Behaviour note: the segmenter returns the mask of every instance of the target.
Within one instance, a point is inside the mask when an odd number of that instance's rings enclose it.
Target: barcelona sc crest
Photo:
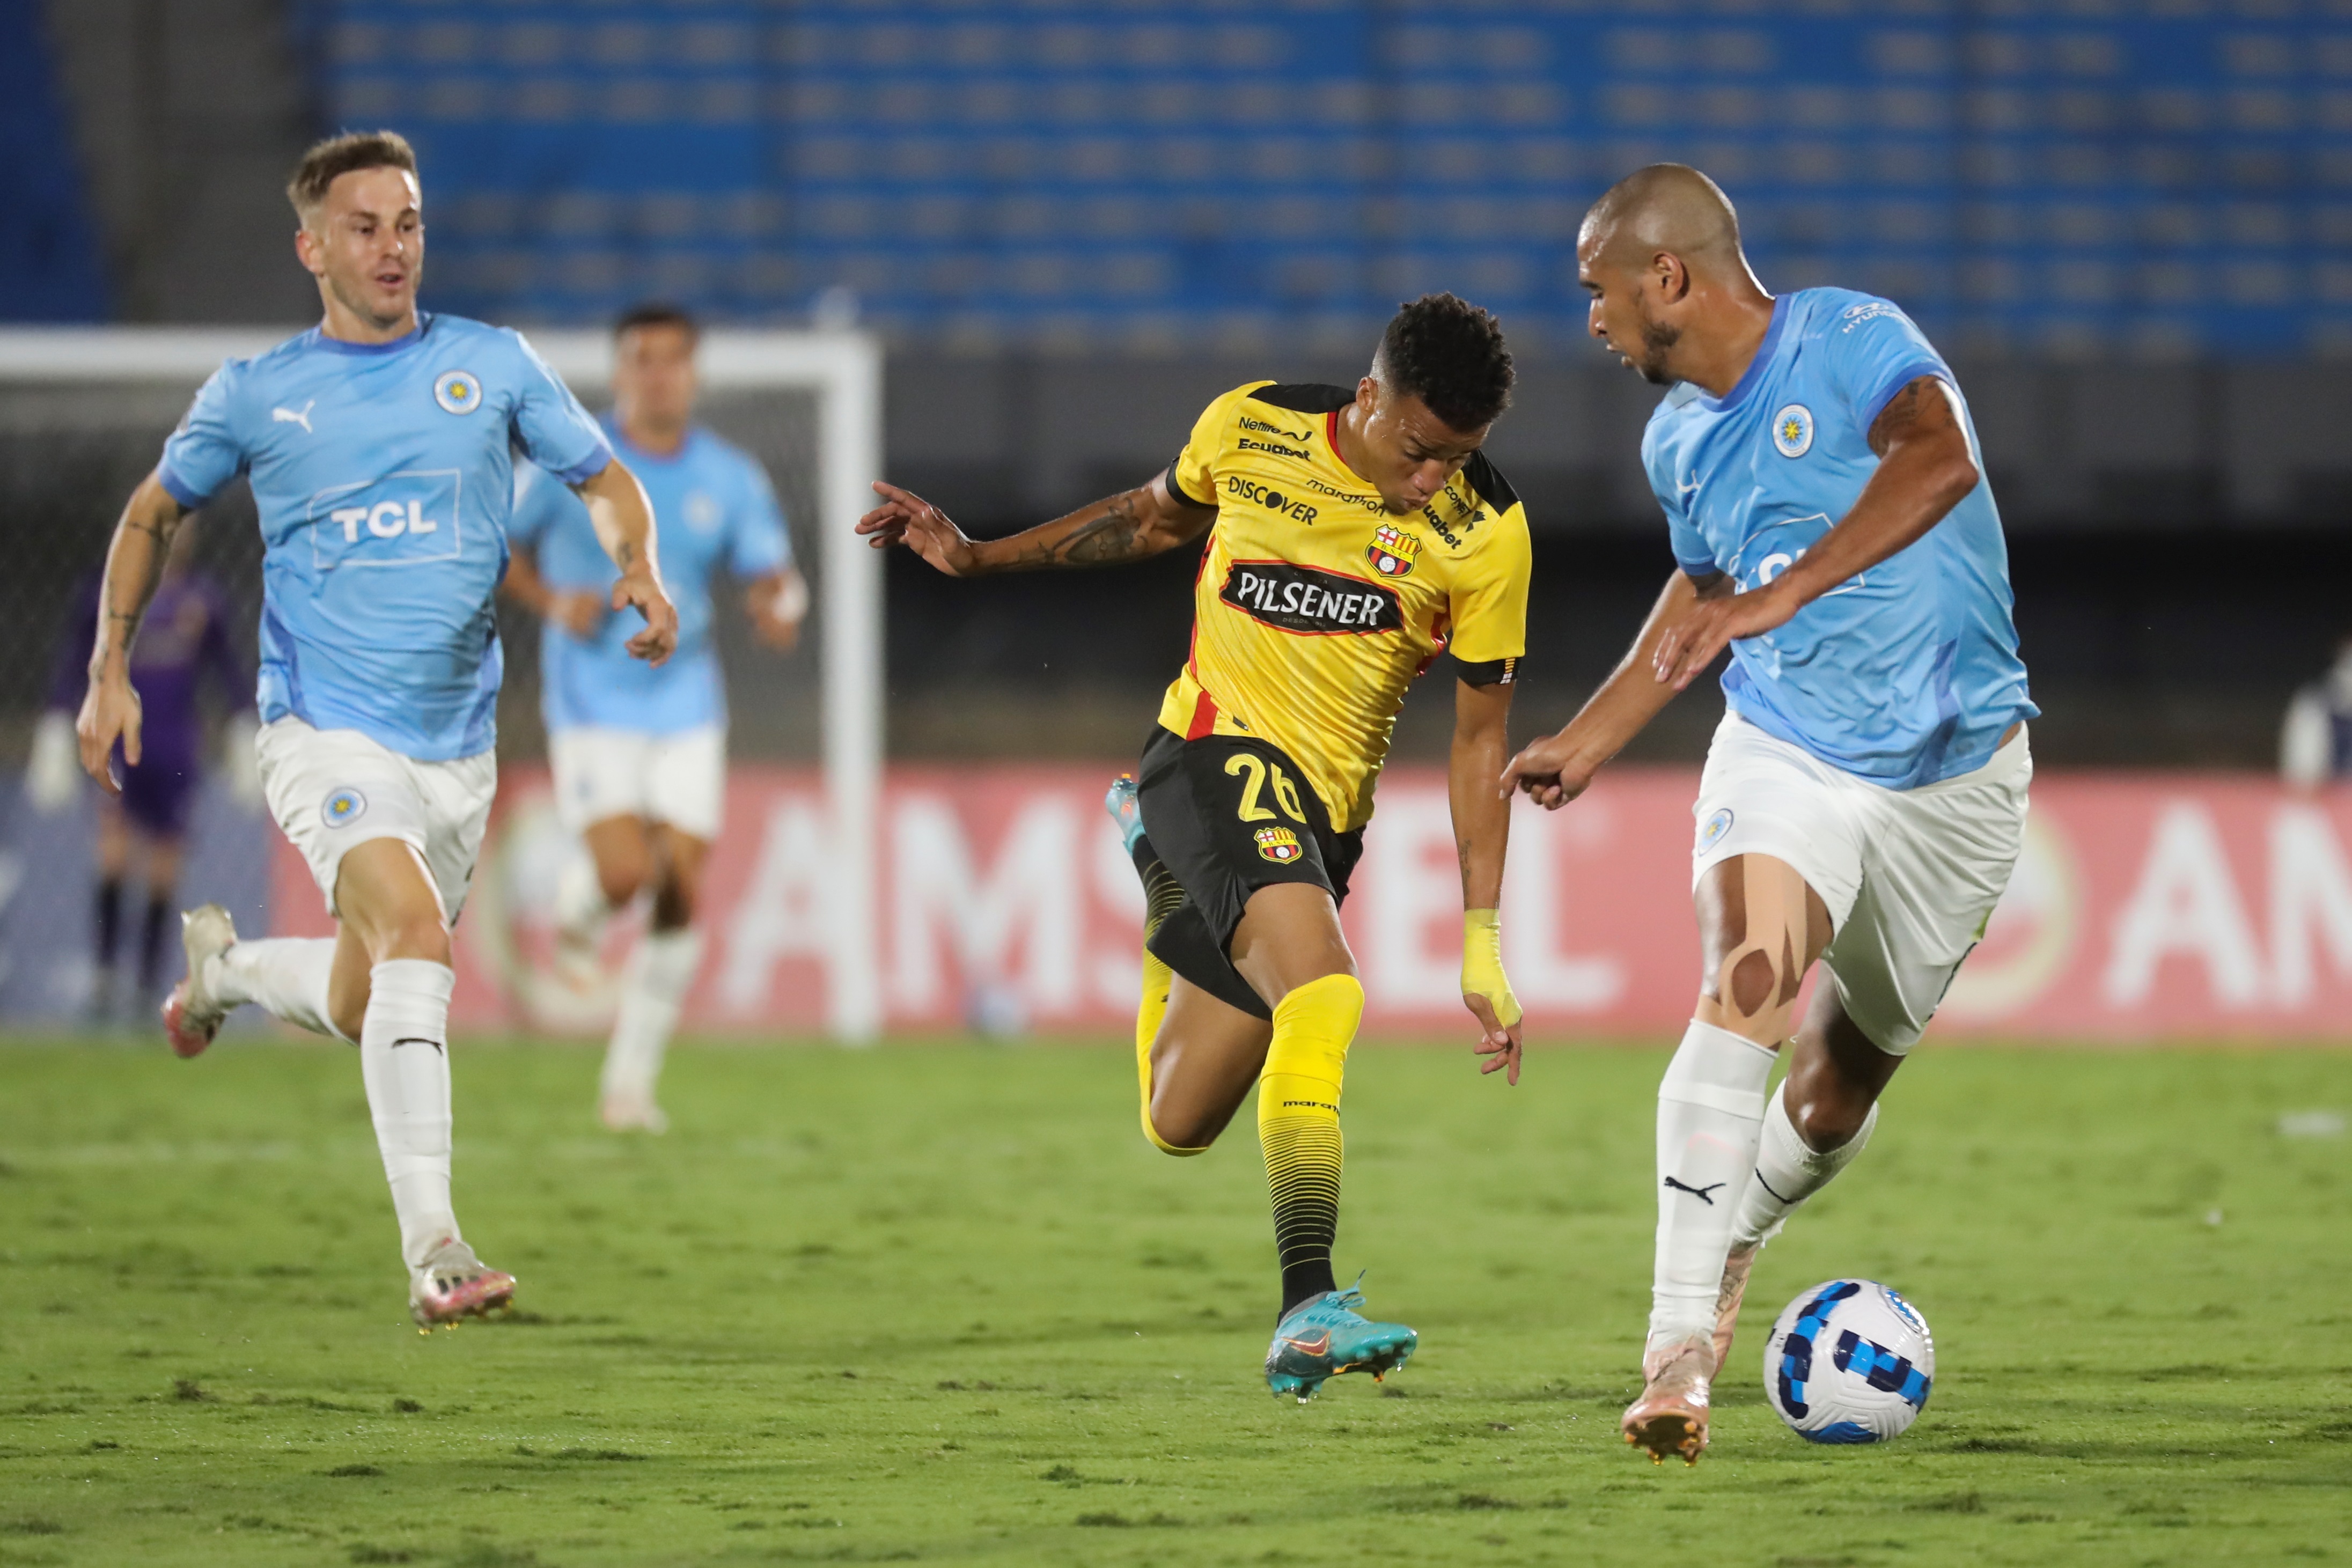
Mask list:
[[[1262,857],[1277,863],[1291,863],[1303,856],[1303,848],[1297,834],[1289,829],[1278,826],[1258,828],[1254,835]]]
[[[1373,539],[1367,550],[1367,558],[1377,572],[1387,577],[1401,577],[1412,571],[1422,543],[1417,537],[1401,530],[1391,525],[1382,525],[1377,529]]]

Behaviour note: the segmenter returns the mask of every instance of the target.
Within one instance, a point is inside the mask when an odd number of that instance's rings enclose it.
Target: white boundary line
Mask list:
[[[845,1042],[867,1042],[881,1031],[882,1006],[877,899],[885,683],[881,559],[851,531],[867,506],[867,481],[882,475],[882,354],[877,340],[862,333],[716,330],[706,333],[700,357],[703,380],[713,388],[809,388],[819,398],[819,555],[824,599],[823,707],[824,768],[838,860],[828,920],[836,936],[827,998],[830,1028]],[[0,328],[0,382],[70,384],[139,382],[196,385],[227,359],[260,353],[301,328]],[[574,387],[602,387],[610,373],[611,343],[603,331],[551,330],[529,334],[533,348]]]

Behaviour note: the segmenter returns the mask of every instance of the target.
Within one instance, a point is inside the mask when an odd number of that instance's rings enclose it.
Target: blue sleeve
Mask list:
[[[743,492],[733,519],[729,562],[730,571],[740,578],[759,578],[782,572],[793,565],[789,533],[767,474],[756,460],[745,458]]]
[[[205,382],[173,434],[167,439],[157,471],[159,481],[183,507],[191,510],[200,507],[246,468],[247,455],[236,431],[233,406],[233,365],[225,365]]]
[[[1865,299],[1843,310],[1829,329],[1824,343],[1828,376],[1848,406],[1858,428],[1865,433],[1898,390],[1923,376],[1935,376],[1957,384],[1951,371],[1917,327],[1896,307],[1884,300]]]
[[[518,400],[510,421],[518,447],[532,461],[568,486],[581,484],[603,470],[612,459],[611,450],[601,429],[573,394],[536,353],[520,333],[509,334],[522,362]]]
[[[1645,433],[1643,450],[1643,464],[1655,497],[1667,520],[1671,549],[1679,568],[1686,575],[1697,580],[1717,575],[1721,571],[1705,538],[1691,522],[1675,486],[1674,476]]]

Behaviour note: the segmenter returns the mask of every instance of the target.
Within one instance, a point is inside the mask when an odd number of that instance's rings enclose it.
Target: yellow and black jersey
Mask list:
[[[1254,383],[1236,389],[1209,405],[1166,477],[1184,500],[1220,508],[1196,580],[1192,654],[1164,698],[1160,724],[1181,737],[1256,736],[1283,749],[1307,774],[1339,832],[1351,831],[1370,819],[1372,791],[1406,688],[1441,650],[1452,652],[1471,685],[1511,682],[1524,651],[1531,549],[1524,507],[1485,455],[1475,455],[1432,504],[1412,514],[1390,515],[1376,488],[1347,467],[1336,450],[1337,418],[1355,394],[1336,385]]]

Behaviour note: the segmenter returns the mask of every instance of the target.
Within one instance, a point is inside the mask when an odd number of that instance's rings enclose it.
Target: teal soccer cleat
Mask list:
[[[1293,1394],[1302,1405],[1311,1399],[1328,1378],[1355,1370],[1370,1371],[1377,1382],[1406,1362],[1418,1344],[1417,1332],[1402,1324],[1370,1322],[1354,1310],[1363,1305],[1360,1274],[1357,1285],[1324,1293],[1299,1304],[1282,1318],[1269,1349],[1265,1370],[1270,1392],[1276,1397]]]
[[[1105,809],[1119,828],[1125,850],[1131,857],[1143,832],[1139,811],[1139,785],[1133,775],[1122,773],[1110,785],[1105,798]]]

